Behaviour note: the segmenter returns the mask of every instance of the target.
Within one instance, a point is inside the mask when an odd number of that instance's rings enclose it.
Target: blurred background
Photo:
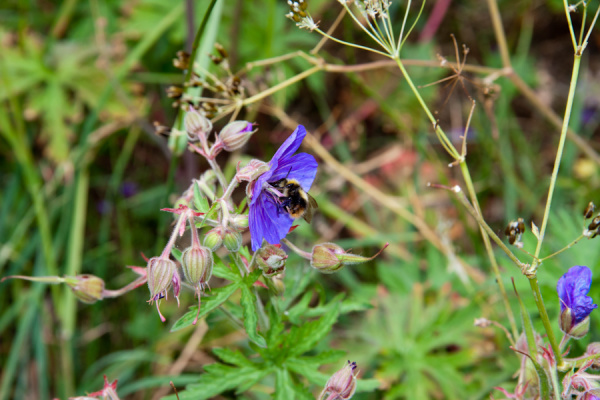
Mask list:
[[[344,350],[359,366],[362,377],[379,379],[379,390],[355,395],[358,399],[447,398],[487,398],[495,386],[514,387],[512,376],[520,364],[501,329],[473,327],[474,318],[484,317],[510,327],[476,222],[451,195],[426,183],[463,184],[459,170],[447,166],[451,162],[397,68],[391,66],[362,71],[315,74],[243,110],[238,118],[256,122],[259,129],[243,151],[221,155],[217,160],[232,177],[237,162],[257,158],[267,161],[298,122],[304,125],[341,167],[322,159],[309,144],[302,149],[316,155],[321,164],[312,192],[320,207],[312,225],[301,223],[293,242],[308,250],[317,242],[332,241],[359,254],[371,255],[389,241],[390,247],[375,261],[346,269],[335,275],[314,274],[311,286],[323,299],[344,292],[356,311],[344,314],[322,346]],[[0,9],[0,275],[71,275],[87,273],[101,277],[109,288],[120,288],[136,278],[129,265],[145,266],[144,257],[158,254],[168,239],[172,217],[159,209],[173,206],[179,195],[208,167],[204,160],[189,152],[173,154],[166,136],[156,135],[154,124],[173,127],[178,113],[165,89],[183,83],[184,74],[172,65],[178,50],[190,51],[194,36],[209,4],[208,0],[3,1]],[[561,0],[497,0],[515,74],[498,73],[503,66],[487,3],[477,0],[429,0],[402,53],[414,82],[422,87],[451,76],[448,80],[421,89],[424,98],[458,147],[465,129],[472,98],[478,101],[467,136],[467,160],[486,221],[500,235],[509,221],[523,217],[529,230],[523,237],[524,248],[533,253],[536,241],[530,230],[532,220],[540,227],[557,145],[571,73],[573,52]],[[173,364],[190,338],[199,336],[193,328],[170,333],[170,327],[195,301],[188,290],[179,309],[173,301],[161,305],[168,322],[163,325],[147,302],[147,287],[90,305],[78,303],[67,287],[12,280],[0,283],[0,400],[65,398],[101,389],[104,376],[119,380],[118,392],[122,399],[153,399],[173,392],[157,392],[172,380],[179,389],[196,380],[204,365],[214,362],[212,347],[246,348],[245,336],[218,311],[210,315],[200,341],[184,367],[173,370]],[[567,140],[543,255],[560,249],[582,233],[582,211],[589,201],[600,202],[599,143],[597,131],[600,121],[599,33],[593,32],[584,59],[570,126],[581,141]],[[251,62],[315,48],[321,36],[298,28],[284,16],[289,10],[284,0],[218,0],[199,49],[210,72],[227,79],[226,70],[210,60],[215,40],[226,49],[233,74]],[[586,240],[540,266],[539,279],[551,320],[557,320],[556,280],[572,265],[588,265],[599,279],[600,247]],[[310,68],[310,64],[298,57],[261,67],[248,68],[238,76],[249,97]],[[539,322],[527,281],[500,251],[498,260],[515,314],[519,313],[510,282],[512,276],[534,320]],[[350,65],[381,60],[379,56],[327,41],[318,54],[329,63]],[[309,12],[325,31],[333,24],[341,9],[338,1],[309,0]],[[333,34],[350,42],[370,45],[368,38],[346,17]],[[465,64],[490,68],[442,69],[439,62],[464,57],[463,43],[469,50]],[[293,266],[305,262],[291,254],[285,283],[291,288],[298,278]],[[262,394],[224,394],[222,398],[268,399],[269,388]],[[590,341],[598,340],[600,320],[592,313]],[[396,24],[400,25],[405,1],[394,1]],[[591,296],[600,300],[600,287],[592,285]],[[337,370],[342,364],[322,367],[327,374]],[[350,181],[344,171],[352,171],[358,180]],[[372,186],[388,196],[384,202]],[[214,122],[218,130],[226,119]]]

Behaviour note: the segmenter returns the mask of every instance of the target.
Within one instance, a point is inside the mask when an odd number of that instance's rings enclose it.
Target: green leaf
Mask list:
[[[343,295],[340,295],[335,298],[329,303],[328,310],[320,319],[306,323],[301,326],[292,328],[290,334],[288,341],[290,345],[290,355],[300,355],[310,350],[329,333],[339,314],[339,301]]]
[[[317,385],[322,386],[326,383],[330,376],[320,372],[318,369],[320,365],[308,362],[302,358],[293,358],[287,360],[286,363],[290,370],[306,378],[310,382]]]
[[[241,278],[238,271],[237,273],[233,270],[226,266],[220,258],[214,257],[213,275],[233,282],[240,282]]]
[[[269,372],[247,367],[241,368],[226,366],[219,364],[212,364],[204,367],[206,372],[200,376],[198,383],[191,384],[187,386],[185,391],[179,393],[179,400],[203,400],[211,398],[226,391],[234,389],[245,384],[249,381],[256,382],[264,377]],[[167,400],[177,400],[176,396],[172,395],[163,399]]]
[[[290,376],[287,369],[276,369],[276,378],[274,398],[276,400],[286,400],[294,398],[294,391]]]
[[[203,317],[226,301],[235,291],[240,286],[234,283],[220,288],[212,289],[210,297],[204,298],[202,300],[199,318]],[[196,317],[197,310],[197,306],[194,306],[177,321],[175,323],[171,329],[171,333],[191,325]]]
[[[238,350],[233,350],[226,348],[213,348],[212,350],[215,355],[225,362],[231,364],[241,367],[251,367],[256,368],[255,364],[250,361]]]
[[[194,197],[193,198],[194,205],[196,209],[200,212],[205,213],[209,211],[210,207],[208,200],[201,192],[197,181],[194,181],[193,190]]]
[[[244,322],[244,326],[250,340],[251,340],[260,347],[266,347],[266,342],[264,338],[257,333],[258,316],[256,306],[256,298],[251,289],[247,286],[242,286],[241,304],[243,308]]]

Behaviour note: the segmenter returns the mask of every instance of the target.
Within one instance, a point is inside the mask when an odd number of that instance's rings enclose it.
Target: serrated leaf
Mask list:
[[[193,200],[195,208],[200,212],[205,213],[210,209],[210,204],[209,206],[208,200],[201,192],[197,181],[194,181],[193,191],[194,197],[193,195]]]
[[[303,316],[307,310],[310,302],[312,298],[313,292],[308,290],[302,297],[299,302],[292,307],[288,310],[287,315],[290,321],[295,324],[299,324],[301,316]]]
[[[212,350],[215,355],[223,361],[227,363],[235,365],[241,367],[249,367],[256,368],[256,365],[249,360],[238,350],[233,350],[226,348],[213,348]]]
[[[206,400],[226,391],[234,389],[250,381],[255,382],[263,378],[268,372],[246,367],[241,368],[225,366],[220,364],[212,364],[205,367],[206,372],[200,376],[198,383],[191,384],[187,386],[185,391],[179,392],[179,400]],[[173,395],[162,399],[169,400],[177,400],[177,396]]]
[[[286,400],[294,398],[294,391],[293,384],[291,378],[287,369],[276,369],[276,378],[274,398],[276,400]]]
[[[301,326],[292,328],[288,340],[290,347],[290,356],[296,355],[300,355],[310,350],[329,333],[339,314],[339,300],[333,299],[329,305],[329,309],[320,319],[306,323]]]
[[[241,277],[239,271],[231,269],[225,265],[221,259],[214,257],[213,275],[233,282],[241,282]]]
[[[286,360],[286,365],[294,372],[306,378],[310,382],[316,385],[322,386],[326,383],[329,378],[329,376],[323,373],[318,370],[319,365],[314,364],[306,361],[301,358],[295,358]]]
[[[538,241],[540,240],[539,233],[540,235],[539,230],[536,224],[532,221],[531,223],[532,227],[532,232],[538,240]]]
[[[237,282],[220,288],[212,289],[210,297],[203,297],[202,300],[199,318],[205,316],[223,303],[232,295],[239,286]],[[197,306],[194,306],[177,321],[175,323],[171,329],[171,333],[191,325],[196,317],[197,310]]]
[[[243,308],[244,320],[244,326],[249,339],[253,341],[257,345],[261,347],[266,347],[266,341],[257,331],[258,319],[257,308],[256,310],[257,304],[256,298],[252,290],[247,286],[241,286],[242,291],[241,304]]]
[[[373,308],[373,306],[367,302],[354,299],[347,299],[342,302],[340,308],[340,314],[346,314],[352,312],[362,311],[367,310]],[[307,317],[315,317],[321,315],[327,311],[327,306],[321,306],[308,309],[303,315]]]

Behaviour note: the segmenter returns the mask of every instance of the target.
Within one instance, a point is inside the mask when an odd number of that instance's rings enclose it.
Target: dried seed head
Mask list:
[[[181,50],[176,53],[177,58],[173,59],[173,63],[174,67],[179,69],[182,70],[186,70],[189,68],[190,54],[184,51]]]
[[[585,209],[584,208],[583,214],[585,219],[587,219],[591,218],[596,208],[595,204],[594,204],[591,200]]]

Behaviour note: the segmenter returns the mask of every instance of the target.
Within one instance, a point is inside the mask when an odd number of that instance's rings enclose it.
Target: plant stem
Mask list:
[[[491,245],[490,238],[484,228],[480,224],[480,231],[492,269],[496,278],[496,281],[499,287],[511,328],[514,340],[516,341],[519,336],[515,318],[504,286],[496,258]],[[471,177],[470,172],[466,164],[466,161],[462,161],[460,164],[461,171],[472,203],[478,215],[482,216],[481,211]]]
[[[554,352],[557,364],[557,369],[561,367],[563,363],[562,355],[552,328],[543,300],[539,287],[537,276],[533,275],[529,279],[530,286],[532,290],[534,299],[540,313],[540,317],[546,331],[548,340]]]
[[[553,170],[551,178],[549,190],[541,228],[538,241],[534,255],[535,257],[532,265],[534,273],[539,265],[538,261],[548,222],[554,191],[559,170],[567,134],[570,117],[571,115],[577,81],[580,67],[581,55],[575,53],[574,58],[573,69],[563,123]]]

